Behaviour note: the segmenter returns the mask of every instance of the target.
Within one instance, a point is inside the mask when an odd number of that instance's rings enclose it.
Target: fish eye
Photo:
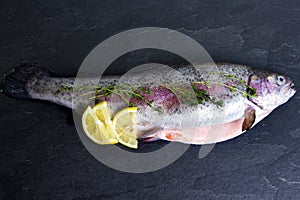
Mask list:
[[[282,76],[278,76],[277,79],[277,84],[280,85],[286,84],[284,83],[286,82],[284,77]]]

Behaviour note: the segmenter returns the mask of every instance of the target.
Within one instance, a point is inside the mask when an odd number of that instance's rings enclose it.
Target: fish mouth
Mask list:
[[[293,82],[292,82],[289,84],[290,88],[291,89],[295,91],[296,91],[295,88],[295,86]]]
[[[288,83],[283,87],[282,86],[281,93],[286,95],[293,96],[296,92],[295,85],[292,81],[288,81],[290,82]]]

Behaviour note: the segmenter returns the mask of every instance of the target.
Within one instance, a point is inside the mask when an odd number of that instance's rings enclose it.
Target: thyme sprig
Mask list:
[[[249,97],[252,98],[257,98],[258,96],[256,89],[247,84],[246,81],[239,78],[234,75],[230,74],[222,73],[221,71],[221,75],[222,75],[227,78],[234,79],[232,80],[236,80],[238,81],[237,84],[243,85],[245,91],[238,90],[237,87],[233,86],[228,88],[231,89],[233,91],[237,91],[242,93],[245,98]]]
[[[213,85],[217,85],[228,88],[232,92],[236,92],[241,93],[245,97],[249,97],[254,98],[258,97],[256,89],[246,84],[246,81],[243,80],[234,75],[221,72],[219,74],[229,80],[228,83],[217,81],[202,81],[194,82],[188,85],[182,84],[157,84],[160,86],[168,90],[169,90],[179,98],[183,100],[183,102],[192,105],[202,104],[205,102],[210,102],[215,105],[219,107],[225,106],[223,101],[212,96],[208,93],[208,89],[210,89]],[[63,86],[60,90],[62,92],[71,91],[78,92],[82,92],[81,97],[85,97],[89,99],[104,100],[110,97],[114,94],[120,97],[121,100],[130,107],[136,106],[132,98],[136,100],[140,100],[157,111],[161,113],[163,112],[163,108],[161,106],[157,107],[153,107],[153,102],[146,97],[148,93],[148,95],[152,95],[153,91],[150,86],[145,87],[141,87],[135,86],[131,84],[119,84],[121,85],[99,86],[87,86],[75,88],[71,85],[67,85]],[[203,86],[205,89],[198,88],[199,85]]]
[[[198,104],[203,104],[204,101],[213,103],[215,105],[218,107],[222,107],[224,104],[225,103],[221,100],[217,100],[217,98],[215,97],[211,97],[207,92],[207,90],[203,89],[201,89],[197,88],[195,83],[193,84],[192,85],[192,86],[198,101]]]
[[[103,98],[107,98],[114,94],[120,97],[121,100],[130,107],[131,107],[135,106],[133,102],[129,100],[132,98],[136,98],[134,99],[140,100],[144,102],[149,106],[152,107],[152,101],[149,100],[143,93],[147,94],[151,94],[153,92],[149,89],[144,87],[137,87],[130,84],[124,84],[120,85],[108,86],[100,88],[96,91],[96,96],[94,97],[99,99]]]
[[[231,92],[238,92],[242,94],[246,99],[248,97],[253,98],[257,98],[258,96],[256,89],[247,84],[245,80],[241,79],[238,77],[232,74],[228,74],[223,72],[210,72],[210,74],[217,74],[223,76],[229,80],[230,81],[234,80],[238,82],[235,84],[242,86],[243,88],[243,90],[239,89],[238,88],[237,86],[223,83],[218,81],[207,83],[209,82],[200,82],[205,84],[207,85],[214,84],[215,84],[226,87],[226,88],[230,89]]]

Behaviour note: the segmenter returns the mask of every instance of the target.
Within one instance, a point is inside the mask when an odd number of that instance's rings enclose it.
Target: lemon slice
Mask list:
[[[136,135],[136,131],[134,127],[136,123],[136,117],[137,107],[130,107],[124,109],[120,111],[114,116],[113,123],[113,127],[116,132],[117,137],[120,143],[128,147],[137,149],[138,145],[137,137]]]
[[[111,118],[108,106],[107,107],[107,103],[108,102],[104,101],[98,104],[93,107],[93,111],[96,115],[99,120],[104,123],[108,122],[106,121],[111,121]]]
[[[97,117],[97,119],[101,121],[105,126],[106,130],[106,137],[115,142],[114,143],[114,144],[119,142],[117,140],[115,131],[112,125],[110,109],[108,108],[107,103],[108,102],[104,101],[100,103],[93,107],[93,111]]]
[[[93,110],[89,105],[83,114],[82,119],[82,124],[84,131],[89,138],[94,142],[98,144],[114,144],[118,142],[118,141],[115,136],[114,132],[112,128],[111,129],[112,125],[111,121],[109,124],[109,128],[100,120],[99,120]]]

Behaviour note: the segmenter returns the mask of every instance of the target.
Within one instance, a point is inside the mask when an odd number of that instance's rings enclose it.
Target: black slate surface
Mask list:
[[[102,164],[92,157],[81,143],[74,126],[69,122],[70,110],[48,103],[17,100],[0,95],[0,142],[0,199],[117,199],[261,199],[300,199],[300,97],[297,93],[288,103],[280,107],[246,134],[229,141],[217,144],[211,153],[203,159],[197,159],[200,146],[191,146],[187,152],[173,164],[159,171],[143,174],[133,174],[117,171]],[[84,58],[94,46],[110,36],[128,29],[147,26],[168,27],[188,35],[202,44],[215,60],[245,64],[284,73],[293,78],[299,91],[300,78],[300,1],[284,0],[249,0],[225,1],[221,0],[155,1],[92,1],[88,0],[62,1],[57,0],[33,1],[18,1],[0,1],[1,24],[0,37],[0,74],[2,75],[13,65],[23,60],[30,61],[38,61],[44,66],[61,74],[75,74]],[[145,57],[141,54],[132,55],[117,62],[117,67],[107,73],[118,73],[126,70],[126,66],[151,60],[167,63],[177,62],[173,57],[148,53]],[[148,144],[157,147],[163,146],[163,142]]]

